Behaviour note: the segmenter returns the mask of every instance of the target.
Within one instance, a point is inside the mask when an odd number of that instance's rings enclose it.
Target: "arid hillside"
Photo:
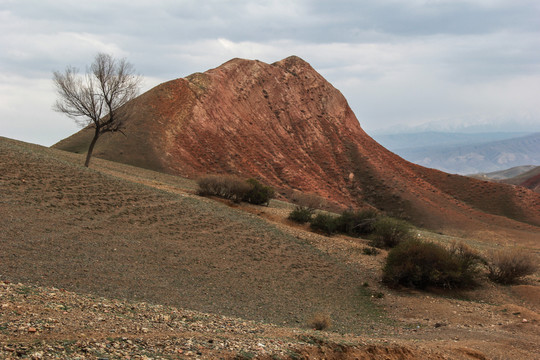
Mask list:
[[[531,359],[539,352],[540,320],[538,273],[513,286],[496,285],[484,279],[477,290],[426,292],[386,288],[381,282],[381,270],[388,252],[368,255],[362,251],[370,241],[341,235],[323,236],[285,219],[293,206],[273,199],[268,207],[223,202],[197,196],[193,180],[95,158],[92,169],[82,167],[84,156],[0,138],[0,337],[0,358],[69,359],[131,358],[136,359],[374,359]],[[514,243],[514,239],[495,232],[489,242],[470,237],[464,240],[484,254]],[[447,245],[458,238],[416,229],[419,238]],[[332,326],[326,331],[315,331],[310,324],[317,312],[329,317]],[[530,253],[538,253],[538,241],[523,244]]]
[[[29,151],[27,147],[3,139],[0,143],[1,205],[0,262],[3,276],[11,280],[24,281],[134,300],[141,299],[198,310],[282,324],[295,325],[317,312],[332,307],[343,330],[358,331],[368,324],[354,320],[359,316],[369,318],[372,304],[359,290],[358,270],[337,262],[326,254],[265,222],[257,216],[232,209],[225,205],[183,192],[177,194],[134,183],[68,162],[49,151]],[[181,187],[181,180],[172,179],[172,186]],[[357,306],[365,301],[365,312]]]
[[[504,229],[527,228],[522,223],[540,226],[540,196],[528,190],[461,177],[423,168],[405,161],[379,145],[364,132],[344,97],[306,62],[294,56],[272,64],[248,60],[234,59],[214,69],[164,83],[145,93],[133,102],[136,114],[127,125],[124,134],[107,135],[98,142],[95,153],[98,157],[192,178],[208,173],[231,173],[258,178],[279,189],[285,197],[293,190],[318,194],[344,207],[372,206],[395,215],[409,219],[419,225],[435,229],[456,228],[474,230],[490,227]],[[86,151],[91,134],[87,129],[57,143],[54,148],[82,153]]]

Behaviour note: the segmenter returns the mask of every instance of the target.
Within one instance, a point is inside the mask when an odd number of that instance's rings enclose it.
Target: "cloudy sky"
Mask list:
[[[363,127],[368,133],[410,127],[463,130],[464,127],[493,130],[523,130],[540,131],[540,0],[298,0],[220,0],[130,0],[126,1],[106,0],[79,1],[59,0],[0,0],[0,135],[48,146],[78,130],[72,120],[51,110],[56,97],[51,79],[52,72],[72,65],[84,70],[98,52],[105,52],[128,59],[145,79],[143,92],[164,81],[213,68],[234,57],[257,59],[270,63],[294,54],[307,61],[345,95]]]

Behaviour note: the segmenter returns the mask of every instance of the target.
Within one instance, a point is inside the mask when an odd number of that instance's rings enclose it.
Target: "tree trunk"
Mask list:
[[[89,167],[90,159],[91,158],[94,147],[100,134],[99,130],[100,129],[96,128],[94,136],[91,142],[88,150],[86,159],[85,164],[86,167]]]

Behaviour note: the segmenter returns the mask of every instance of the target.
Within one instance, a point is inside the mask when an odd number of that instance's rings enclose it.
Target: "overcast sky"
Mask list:
[[[213,68],[234,57],[256,59],[271,63],[293,54],[302,57],[344,94],[363,127],[368,133],[430,123],[428,129],[460,129],[464,126],[478,126],[482,129],[540,131],[540,0],[390,0],[308,1],[282,0],[246,1],[100,0],[85,1],[51,0],[0,0],[0,135],[48,146],[79,130],[71,119],[51,110],[56,97],[52,83],[52,72],[72,65],[84,70],[98,52],[105,52],[128,59],[145,79],[143,92],[164,81]]]

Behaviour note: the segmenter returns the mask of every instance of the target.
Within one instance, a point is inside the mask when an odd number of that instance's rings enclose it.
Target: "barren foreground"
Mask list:
[[[438,294],[389,290],[378,283],[385,252],[375,256],[362,255],[365,240],[338,236],[328,238],[310,232],[285,220],[290,205],[276,201],[268,208],[243,205],[237,208],[195,195],[192,181],[98,159],[90,170],[83,168],[80,156],[0,138],[0,249],[0,358],[118,358],[238,358],[402,359],[534,359],[540,351],[540,288],[537,275],[516,286],[504,287],[485,282],[479,290]],[[494,234],[494,242],[465,237],[465,241],[482,251],[520,240]],[[309,318],[322,311],[334,322],[329,331],[308,330]],[[419,230],[419,236],[446,244],[452,237]],[[532,252],[538,252],[538,243],[524,243]]]

